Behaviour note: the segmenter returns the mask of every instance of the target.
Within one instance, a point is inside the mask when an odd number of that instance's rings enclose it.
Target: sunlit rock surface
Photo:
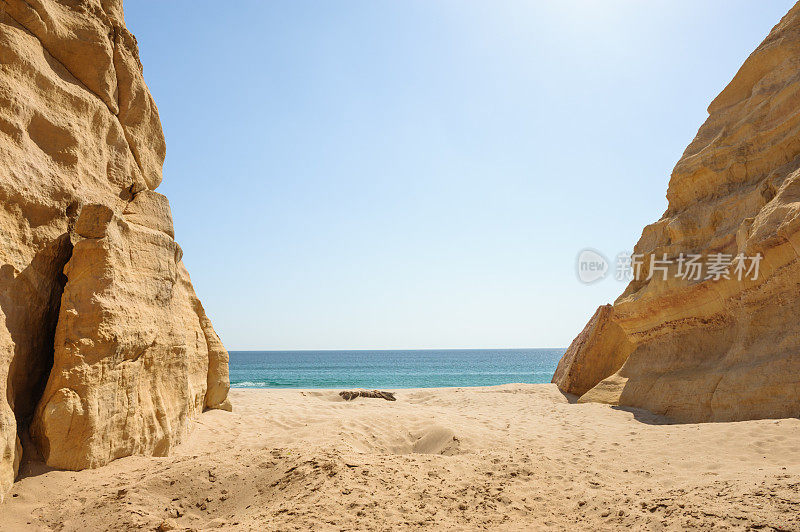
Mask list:
[[[680,421],[723,421],[800,415],[800,231],[800,7],[795,5],[748,58],[728,86],[709,104],[709,116],[674,168],[667,192],[669,207],[660,220],[646,227],[633,252],[646,258],[640,274],[610,308],[599,311],[566,353],[553,380],[563,391],[580,395],[580,401],[595,401],[645,408]],[[701,254],[706,265],[718,252],[735,258],[727,279],[677,277],[679,255]],[[753,261],[735,260],[739,254],[744,259],[761,255],[758,275],[736,275],[735,265],[742,261],[749,271]],[[662,270],[653,268],[651,257],[664,258],[670,263],[666,281]]]
[[[185,435],[188,420],[206,408],[228,408],[227,355],[193,290],[176,245],[168,201],[154,190],[160,182],[165,146],[157,109],[143,79],[135,38],[125,28],[121,0],[0,0],[0,392],[0,500],[14,478],[22,452],[19,436],[29,429],[36,446],[50,466],[73,469],[100,466],[118,457],[134,454],[165,454]]]

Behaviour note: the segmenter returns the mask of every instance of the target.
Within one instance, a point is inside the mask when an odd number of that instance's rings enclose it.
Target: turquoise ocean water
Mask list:
[[[564,349],[482,349],[478,350],[368,350],[347,351],[230,351],[230,373],[232,388],[401,388],[485,386],[513,383],[544,383],[550,381]]]

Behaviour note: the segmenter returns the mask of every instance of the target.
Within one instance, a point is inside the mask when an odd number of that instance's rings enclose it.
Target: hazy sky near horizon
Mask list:
[[[613,301],[625,286],[611,277],[588,287],[575,278],[575,257],[582,248],[592,247],[610,257],[632,249],[644,226],[658,219],[666,207],[665,193],[672,168],[704,119],[708,105],[793,2],[780,0],[528,1],[412,0],[282,1],[126,0],[126,24],[138,39],[145,78],[159,108],[168,147],[161,192],[170,198],[179,242],[196,289],[228,349],[301,349],[566,347],[599,305]]]

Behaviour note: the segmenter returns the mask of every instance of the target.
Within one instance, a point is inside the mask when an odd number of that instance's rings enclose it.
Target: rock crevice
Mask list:
[[[207,408],[229,408],[228,356],[194,291],[176,242],[168,199],[154,191],[161,180],[165,146],[157,109],[143,79],[135,38],[126,30],[120,0],[0,0],[0,321],[0,501],[14,479],[23,450],[19,440],[30,424],[31,439],[50,466],[71,469],[100,466],[113,459],[134,454],[164,455],[186,435],[188,421]]]

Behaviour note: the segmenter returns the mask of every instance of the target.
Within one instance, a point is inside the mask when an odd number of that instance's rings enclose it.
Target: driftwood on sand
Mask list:
[[[370,391],[366,390],[360,390],[356,391],[341,391],[339,394],[344,400],[349,401],[358,397],[373,398],[381,398],[390,401],[395,401],[396,399],[393,393],[384,391],[374,390]]]

